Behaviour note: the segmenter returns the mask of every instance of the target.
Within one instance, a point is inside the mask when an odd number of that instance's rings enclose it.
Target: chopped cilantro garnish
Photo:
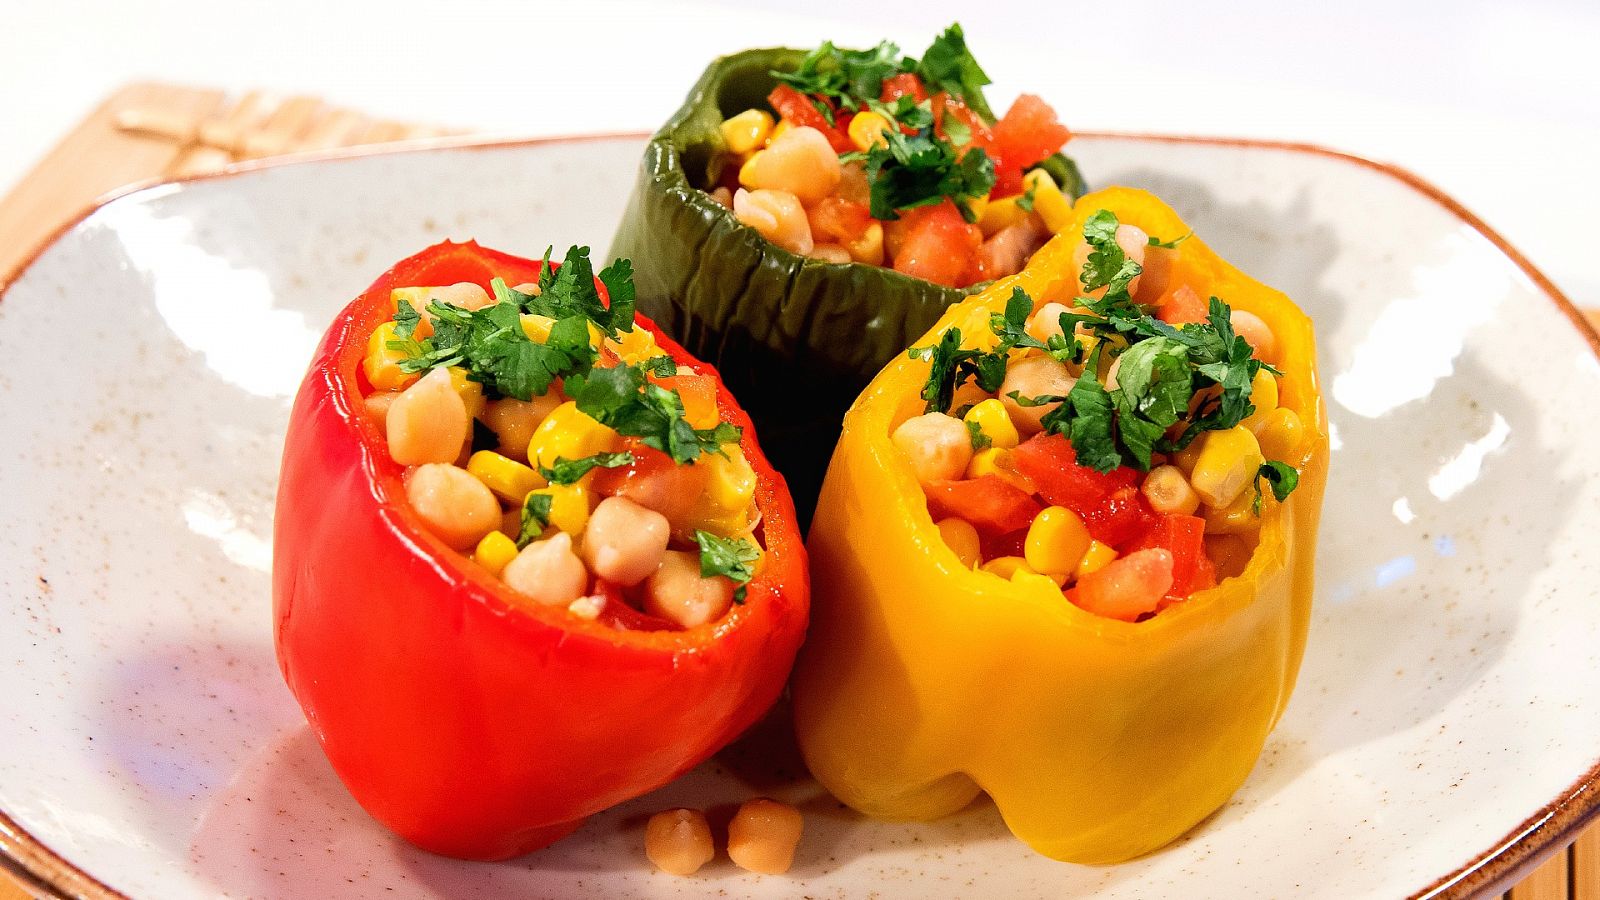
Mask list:
[[[559,269],[549,264],[551,248],[546,251],[536,294],[526,294],[507,286],[503,280],[496,277],[491,284],[495,297],[504,304],[513,305],[522,312],[537,314],[556,319],[580,317],[592,322],[610,337],[616,337],[618,333],[632,330],[635,312],[635,294],[630,260],[618,259],[600,273],[600,279],[610,296],[609,307],[601,298],[595,283],[595,276],[587,247],[570,247]]]
[[[992,447],[993,439],[983,432],[978,422],[969,420],[964,423],[968,432],[971,447],[975,452]]]
[[[1162,241],[1152,234],[1148,238],[1147,245],[1151,247],[1157,247],[1169,249],[1174,249],[1181,243],[1192,236],[1192,231],[1169,241]]]
[[[998,341],[988,352],[963,347],[960,329],[948,328],[937,345],[909,350],[910,357],[931,363],[922,395],[929,412],[946,411],[960,383],[971,377],[984,390],[994,392],[1003,380],[1010,351],[1017,348],[1042,350],[1061,361],[1079,362],[1083,347],[1076,335],[1080,328],[1096,339],[1073,388],[1064,395],[1027,397],[1013,391],[1009,396],[1022,407],[1057,404],[1040,419],[1043,428],[1070,438],[1080,463],[1106,473],[1123,464],[1148,471],[1154,454],[1181,450],[1203,431],[1231,429],[1256,410],[1250,399],[1252,382],[1259,370],[1277,371],[1255,357],[1249,342],[1232,330],[1229,306],[1216,297],[1210,299],[1207,321],[1175,327],[1152,316],[1130,297],[1130,285],[1143,269],[1116,244],[1117,216],[1102,209],[1085,221],[1084,236],[1090,248],[1081,276],[1087,290],[1104,292],[1099,297],[1079,296],[1075,303],[1088,311],[1060,314],[1061,334],[1044,343],[1024,331],[1034,303],[1021,288],[1014,289],[1003,312],[990,315],[990,328]],[[1299,476],[1284,463],[1268,462],[1260,471],[1280,500],[1295,488]],[[1109,390],[1098,375],[1113,355],[1117,360],[1117,386]]]
[[[630,452],[604,452],[572,460],[558,456],[549,467],[537,465],[538,472],[551,484],[573,484],[595,468],[615,468],[631,464],[636,460]]]
[[[1298,485],[1299,479],[1299,472],[1292,467],[1282,462],[1276,461],[1268,461],[1258,469],[1258,479],[1266,479],[1275,499],[1282,503]],[[1257,488],[1259,492],[1259,481]]]
[[[738,584],[733,596],[734,603],[743,603],[746,595],[746,586],[754,578],[753,563],[759,559],[760,551],[751,541],[740,538],[724,538],[703,530],[696,530],[695,538],[700,548],[700,571],[702,577],[724,576]]]
[[[988,77],[967,48],[961,26],[957,23],[952,25],[931,44],[917,64],[915,70],[930,92],[945,91],[961,99],[988,122],[996,120],[983,95],[982,88],[991,83]]]
[[[427,309],[434,322],[434,333],[425,340],[390,341],[388,346],[408,353],[398,364],[403,371],[416,372],[444,366],[466,366],[472,379],[480,382],[496,394],[524,400],[546,393],[552,381],[586,371],[595,361],[598,355],[590,343],[586,318],[575,316],[556,320],[545,343],[532,341],[522,329],[518,305],[510,303],[495,303],[478,310],[468,310],[434,300]]]
[[[1024,193],[1017,199],[1016,204],[1018,208],[1025,212],[1033,212],[1037,186],[1037,181],[1029,183]]]
[[[898,125],[913,129],[913,134],[906,134],[900,127],[891,127],[883,133],[885,140],[872,146],[866,153],[866,172],[870,187],[870,214],[880,220],[896,220],[898,211],[937,204],[949,197],[968,222],[977,220],[968,201],[988,195],[995,182],[994,163],[982,148],[971,148],[959,153],[955,143],[936,134],[929,100],[918,104],[911,96],[902,96],[893,106],[877,103],[869,105]]]
[[[643,360],[639,365],[650,373],[660,377],[670,377],[675,375],[677,370],[676,361],[669,355],[664,354]]]
[[[740,441],[741,429],[723,421],[711,429],[694,429],[686,419],[682,398],[677,392],[648,381],[643,366],[621,365],[612,368],[602,368],[568,378],[565,388],[579,410],[623,435],[637,437],[646,445],[666,453],[677,463],[690,463],[704,453],[723,453],[723,445]]]
[[[770,71],[772,77],[807,95],[830,98],[842,108],[855,111],[866,98],[875,99],[881,95],[883,80],[901,70],[898,46],[885,40],[870,50],[855,51],[838,49],[830,40],[805,55],[795,72]],[[823,103],[819,108],[827,109]]]
[[[516,542],[517,549],[522,549],[541,535],[549,523],[553,498],[550,494],[528,493],[521,508],[519,533]]]

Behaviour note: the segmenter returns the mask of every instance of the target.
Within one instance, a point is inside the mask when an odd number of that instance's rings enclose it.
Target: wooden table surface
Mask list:
[[[234,162],[301,151],[405,140],[448,133],[437,129],[394,122],[377,121],[350,110],[331,109],[312,97],[275,98],[261,93],[230,100],[219,91],[162,84],[132,84],[111,95],[0,203],[0,288],[4,287],[40,246],[99,197],[134,183],[218,170]],[[1600,826],[1596,824],[1509,891],[1507,900],[1600,900]],[[0,900],[17,900],[37,896],[0,870]],[[1600,309],[1587,314],[1600,329]]]

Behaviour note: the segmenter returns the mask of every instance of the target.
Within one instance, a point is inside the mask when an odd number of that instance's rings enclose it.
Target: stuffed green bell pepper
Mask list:
[[[919,58],[903,57],[889,41],[867,50],[842,50],[827,42],[811,52],[782,48],[744,51],[712,62],[677,113],[648,143],[635,191],[611,250],[636,259],[639,307],[696,354],[713,362],[749,411],[798,498],[815,496],[845,408],[879,369],[975,287],[1012,274],[1071,218],[1071,201],[1085,189],[1074,164],[1060,150],[1072,135],[1045,101],[1026,93],[998,118],[982,95],[988,79],[967,48],[960,26],[952,25]]]

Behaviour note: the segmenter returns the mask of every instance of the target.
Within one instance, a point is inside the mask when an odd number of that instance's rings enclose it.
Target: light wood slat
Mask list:
[[[1600,900],[1600,823],[1590,826],[1579,838],[1572,848],[1572,900]],[[1600,327],[1600,312],[1590,312],[1591,319]]]
[[[1564,848],[1554,854],[1522,881],[1513,887],[1506,896],[1510,900],[1570,900],[1568,892],[1569,882],[1569,851]]]
[[[244,136],[239,151],[240,158],[261,158],[283,154],[296,148],[297,142],[322,113],[323,103],[319,98],[306,96],[290,97],[279,105],[259,129]]]
[[[16,266],[52,235],[56,227],[89,205],[96,198],[119,187],[160,174],[179,154],[179,146],[168,139],[125,131],[117,123],[119,111],[142,107],[170,111],[173,116],[196,118],[213,113],[223,101],[224,92],[154,84],[132,84],[116,92],[70,133],[0,202],[0,287],[10,280]]]

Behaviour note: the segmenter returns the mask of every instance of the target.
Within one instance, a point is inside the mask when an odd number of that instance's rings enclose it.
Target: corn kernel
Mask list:
[[[1117,551],[1108,545],[1092,539],[1090,544],[1074,573],[1077,578],[1081,578],[1104,567],[1117,558]]]
[[[402,371],[398,363],[407,357],[403,351],[387,348],[387,342],[395,339],[395,322],[385,322],[378,326],[369,339],[367,353],[363,361],[363,368],[369,381],[375,389],[382,391],[401,390],[417,380],[420,373]]]
[[[858,113],[852,118],[848,127],[848,137],[857,150],[865,152],[876,145],[888,143],[885,135],[891,126],[887,118],[877,112],[865,111]]]
[[[1031,187],[1033,191],[1033,208],[1041,217],[1051,232],[1059,233],[1071,226],[1072,217],[1072,201],[1064,195],[1048,173],[1041,169],[1034,169],[1026,174],[1023,179],[1025,191]]]
[[[1155,511],[1165,514],[1192,515],[1198,507],[1200,499],[1178,467],[1169,464],[1155,467],[1146,475],[1141,490]]]
[[[741,186],[750,190],[755,190],[753,174],[756,170],[756,161],[764,151],[758,150],[750,155],[741,165],[738,175],[738,180]]]
[[[978,403],[963,417],[969,428],[976,427],[980,433],[989,438],[991,448],[1008,449],[1018,446],[1019,434],[1004,405],[1000,400],[991,398]]]
[[[725,512],[744,512],[752,501],[756,484],[756,475],[738,445],[724,445],[726,457],[716,454],[705,455],[695,464],[704,466],[710,471],[705,494],[716,508]]]
[[[557,458],[573,460],[616,449],[619,438],[616,432],[578,410],[575,401],[566,401],[552,411],[534,431],[528,446],[528,461],[533,466],[552,467]]]
[[[1252,386],[1250,400],[1256,410],[1239,423],[1254,433],[1258,431],[1269,415],[1278,408],[1279,396],[1277,378],[1270,372],[1264,368],[1259,370],[1252,380]]]
[[[1256,433],[1263,454],[1266,458],[1281,461],[1289,461],[1293,460],[1304,438],[1305,429],[1301,419],[1294,410],[1280,407],[1269,414],[1259,427]]]
[[[845,241],[843,245],[853,261],[873,265],[882,265],[884,258],[884,238],[882,225],[874,219],[858,239],[851,241]]]
[[[452,366],[448,368],[452,386],[461,398],[469,416],[475,418],[481,414],[486,403],[481,383],[472,380],[468,377],[469,370],[460,366]]]
[[[720,127],[720,131],[726,145],[731,152],[741,154],[761,149],[766,143],[771,135],[774,123],[772,116],[762,109],[750,109],[724,120]]]
[[[1058,590],[1065,584],[1066,576],[1050,574],[1036,572],[1024,567],[1013,572],[1009,579],[1013,584],[1024,585],[1031,583],[1035,583]]]
[[[949,518],[939,521],[936,525],[944,542],[955,554],[964,566],[970,568],[976,566],[981,560],[981,548],[980,539],[975,527],[961,518]]]
[[[1008,580],[1019,570],[1030,572],[1034,572],[1024,558],[1015,556],[1004,556],[995,558],[983,563],[979,568],[983,571]]]
[[[549,519],[550,525],[576,538],[582,535],[596,501],[593,492],[581,481],[576,483],[563,485],[551,485],[529,492],[535,494],[547,495],[552,498]]]
[[[1248,534],[1259,528],[1261,517],[1277,502],[1268,489],[1260,494],[1260,510],[1256,508],[1257,492],[1248,488],[1240,492],[1232,502],[1224,506],[1208,508],[1204,513],[1206,534]]]
[[[621,332],[617,339],[607,340],[607,346],[620,357],[625,364],[634,365],[662,354],[652,333],[642,327],[635,327],[631,331]]]
[[[508,563],[517,556],[518,552],[515,541],[500,531],[492,531],[480,540],[473,554],[473,560],[497,577]]]
[[[978,226],[986,238],[1023,219],[1028,213],[1018,205],[1020,195],[988,200],[977,220]]]
[[[1053,505],[1040,512],[1029,527],[1024,546],[1025,561],[1030,568],[1043,574],[1064,576],[1074,572],[1088,550],[1091,538],[1082,520],[1072,510]]]
[[[518,503],[531,491],[548,483],[539,473],[530,467],[493,451],[483,450],[472,454],[466,467],[468,472],[482,482],[499,498],[510,503]]]
[[[1010,451],[995,446],[974,453],[965,472],[965,477],[971,479],[981,478],[985,475],[994,475],[1029,494],[1036,492],[1036,486],[1025,476],[1016,470]]]
[[[1215,509],[1229,506],[1252,484],[1264,459],[1254,434],[1240,425],[1226,430],[1204,432],[1196,442],[1201,445],[1190,480],[1194,490],[1207,505]]]
[[[768,145],[793,128],[794,126],[788,119],[780,119],[775,125],[767,140]]]

